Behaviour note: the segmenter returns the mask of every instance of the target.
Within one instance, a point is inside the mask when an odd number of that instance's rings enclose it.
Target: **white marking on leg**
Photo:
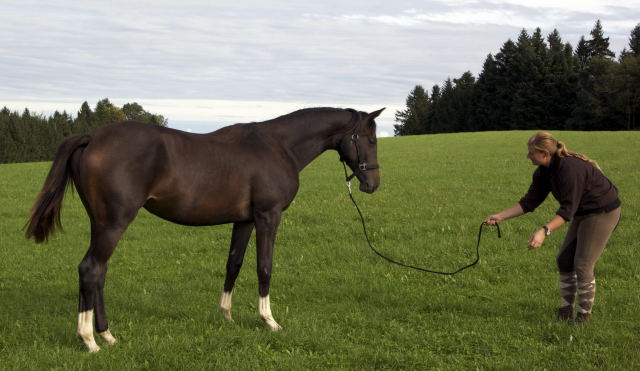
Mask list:
[[[100,350],[94,339],[93,332],[93,310],[87,310],[89,311],[80,312],[78,315],[78,322],[77,335],[80,340],[82,340],[85,345],[90,353],[94,353]]]
[[[110,332],[110,330],[106,330],[106,331],[99,333],[99,334],[105,342],[106,342],[110,345],[114,345],[117,341],[112,335]]]
[[[277,331],[282,330],[282,327],[277,323],[273,317],[270,307],[270,298],[268,294],[267,296],[259,298],[259,310],[260,318],[270,327],[272,331]]]
[[[231,314],[232,302],[232,292],[229,292],[223,291],[220,303],[220,307],[224,315],[225,319],[231,323],[234,323],[234,321]]]

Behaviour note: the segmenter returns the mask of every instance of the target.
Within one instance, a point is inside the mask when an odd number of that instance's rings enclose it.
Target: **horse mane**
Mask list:
[[[353,129],[352,123],[358,122],[361,116],[361,113],[351,108],[320,107],[315,107],[313,108],[304,108],[263,122],[256,124],[269,124],[277,122],[289,121],[298,120],[302,117],[309,115],[313,115],[319,113],[340,113],[345,111],[350,112],[352,116],[349,125],[347,125],[349,131]]]
[[[347,109],[330,107],[314,107],[312,108],[304,108],[278,117],[268,121],[278,120],[285,119],[296,118],[303,115],[319,113],[324,112],[336,112],[349,111],[356,114],[358,113],[354,109],[348,108]]]

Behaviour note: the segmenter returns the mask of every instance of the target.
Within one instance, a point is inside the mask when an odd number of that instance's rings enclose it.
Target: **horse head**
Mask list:
[[[355,123],[352,130],[348,131],[345,136],[341,139],[338,149],[340,156],[340,160],[347,164],[354,173],[346,179],[348,180],[356,176],[360,183],[360,191],[368,193],[373,193],[379,186],[380,182],[379,167],[377,159],[377,148],[376,127],[375,118],[379,116],[384,108],[371,113],[352,111]]]

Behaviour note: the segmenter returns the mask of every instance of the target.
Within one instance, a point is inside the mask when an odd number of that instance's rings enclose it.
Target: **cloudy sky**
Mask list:
[[[575,46],[582,35],[587,37],[596,20],[600,19],[616,55],[627,45],[630,32],[640,21],[639,0],[594,1],[522,0],[442,0],[434,1],[402,0],[321,0],[313,2],[257,0],[245,1],[138,0],[116,1],[0,1],[0,105],[20,112],[26,107],[33,111],[49,115],[55,109],[75,115],[85,99],[91,105],[106,97],[119,106],[127,102],[138,102],[148,111],[166,116],[171,127],[198,132],[208,132],[230,123],[266,120],[304,107],[325,106],[349,107],[367,111],[388,107],[378,120],[380,135],[393,134],[394,112],[402,108],[410,89],[419,84],[427,88],[468,71],[477,76],[488,53],[496,53],[508,38],[516,39],[522,28],[531,32],[538,26],[546,36],[556,27],[564,40]]]

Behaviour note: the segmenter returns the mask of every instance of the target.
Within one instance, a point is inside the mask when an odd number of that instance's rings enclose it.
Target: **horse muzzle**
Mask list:
[[[360,182],[359,190],[366,193],[370,194],[376,191],[380,184],[380,180],[379,171],[378,169],[372,170],[374,169],[368,171],[359,173],[363,176],[358,177]]]

